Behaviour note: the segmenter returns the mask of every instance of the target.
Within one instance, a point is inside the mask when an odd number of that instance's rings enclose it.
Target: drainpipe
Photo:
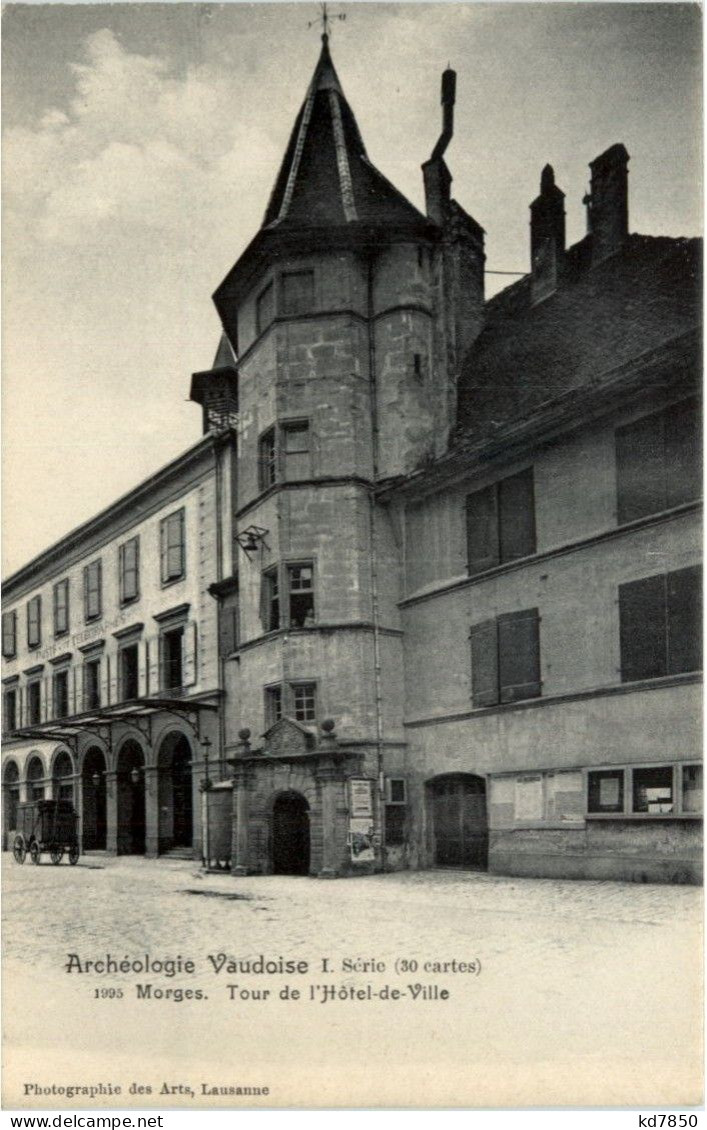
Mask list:
[[[378,549],[375,507],[375,492],[373,487],[369,493],[370,580],[371,584],[371,606],[373,627],[376,747],[376,759],[381,837],[380,849],[382,869],[385,870],[386,859],[385,838],[385,815],[383,769],[383,736],[380,637],[378,590]],[[367,265],[367,311],[369,374],[371,394],[372,456],[372,471],[374,486],[377,480],[379,467],[379,436],[377,402],[377,377],[374,323],[373,281],[376,252],[370,251]]]
[[[213,441],[215,479],[216,559],[216,580],[220,582],[223,578],[223,528],[222,511],[223,495],[222,474],[219,453],[218,436],[214,436]],[[221,776],[223,763],[222,759],[225,751],[225,721],[223,701],[223,695],[225,687],[225,660],[221,653],[220,642],[221,610],[222,598],[220,596],[217,602],[217,630],[216,635],[217,657],[217,677],[219,696],[218,724],[219,744],[219,776]]]

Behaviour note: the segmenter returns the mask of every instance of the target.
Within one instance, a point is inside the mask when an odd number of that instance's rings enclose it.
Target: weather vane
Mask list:
[[[308,29],[320,23],[322,30],[322,38],[325,42],[329,39],[330,31],[330,26],[333,21],[346,21],[346,13],[336,14],[331,14],[328,9],[328,5],[325,1],[319,4],[320,14],[318,18],[308,22]]]

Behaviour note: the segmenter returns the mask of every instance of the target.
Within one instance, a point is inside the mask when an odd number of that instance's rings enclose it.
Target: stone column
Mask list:
[[[249,798],[248,792],[251,775],[247,764],[237,764],[234,770],[233,783],[233,800],[232,857],[231,874],[236,875],[247,875],[249,871]]]
[[[337,878],[341,871],[341,859],[336,837],[336,826],[338,799],[342,777],[340,767],[333,758],[326,758],[321,761],[317,769],[317,779],[321,786],[322,840],[322,865],[318,878]]]
[[[106,849],[108,855],[118,855],[118,828],[117,773],[114,769],[105,773],[106,789]]]
[[[153,766],[144,768],[145,784],[145,857],[150,858],[157,858],[159,854],[159,767]]]

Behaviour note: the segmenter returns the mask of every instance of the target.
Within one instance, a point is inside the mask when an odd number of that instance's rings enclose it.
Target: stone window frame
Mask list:
[[[685,819],[702,819],[702,811],[687,811],[684,806],[684,771],[688,768],[702,768],[702,762],[698,759],[679,761],[666,759],[660,761],[591,766],[583,769],[584,783],[584,807],[585,819],[592,821],[620,820],[629,821],[646,821]],[[636,811],[634,806],[635,790],[634,773],[654,770],[669,769],[671,774],[672,811]],[[589,807],[591,778],[595,774],[613,774],[620,776],[622,801],[621,810],[613,811],[590,811]]]
[[[317,679],[291,679],[285,685],[284,703],[286,707],[291,707],[291,717],[303,725],[316,725],[319,708],[319,687]],[[296,689],[311,688],[312,718],[298,718],[296,710]]]
[[[312,427],[310,417],[298,416],[284,419],[271,425],[259,434],[257,445],[257,460],[258,488],[261,493],[280,483],[309,481],[313,473]],[[288,456],[305,456],[308,464],[306,475],[300,476],[287,474]],[[297,450],[287,450],[286,434],[306,433],[307,445]]]
[[[26,725],[39,725],[42,721],[42,711],[44,692],[42,676],[39,674],[28,678],[25,688],[26,714]],[[31,697],[34,692],[35,686],[37,689],[37,704],[36,718],[32,719],[30,716]]]
[[[19,716],[20,694],[19,686],[15,684],[3,688],[2,734],[9,735],[19,728]],[[14,715],[13,720],[14,725],[9,724],[9,716],[11,712]],[[9,703],[13,703],[12,710],[10,710]]]
[[[62,719],[68,717],[73,713],[71,703],[71,698],[70,677],[71,669],[67,662],[52,672],[51,679],[51,683],[52,695],[51,699],[52,713],[52,719]],[[58,707],[59,688],[64,685],[65,703],[65,710],[60,713]]]

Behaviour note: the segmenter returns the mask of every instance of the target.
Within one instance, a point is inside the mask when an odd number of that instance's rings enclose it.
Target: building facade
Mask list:
[[[445,151],[453,130],[455,75],[442,77],[442,133],[423,171],[427,213],[418,212],[372,165],[333,65],[325,35],[321,55],[293,131],[260,229],[213,296],[224,332],[212,368],[192,376],[191,398],[202,407],[204,437],[190,452],[6,581],[3,626],[5,732],[5,830],[11,835],[16,801],[48,793],[73,797],[81,815],[84,846],[154,854],[184,847],[239,874],[274,871],[332,876],[408,867],[455,866],[526,875],[696,881],[700,875],[702,790],[699,724],[701,556],[699,448],[699,250],[696,242],[629,233],[627,151],[617,144],[592,161],[586,239],[565,247],[565,197],[547,165],[530,211],[530,272],[489,302],[484,295],[484,231],[452,198]]]

